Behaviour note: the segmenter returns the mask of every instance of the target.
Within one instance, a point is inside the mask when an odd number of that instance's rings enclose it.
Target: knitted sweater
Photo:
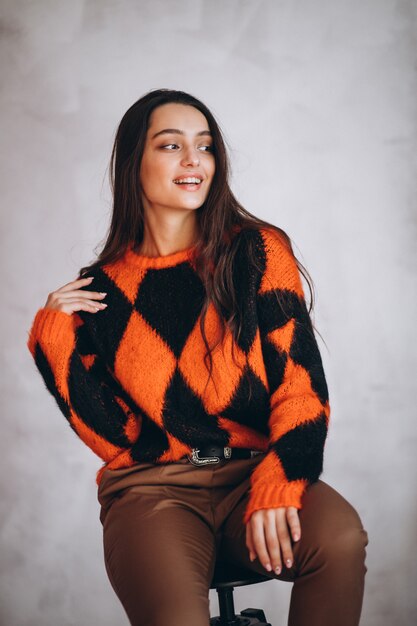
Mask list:
[[[208,372],[203,359],[206,350],[199,324],[205,289],[194,267],[195,246],[165,256],[149,257],[138,255],[130,246],[120,260],[89,272],[95,279],[82,289],[107,292],[107,308],[94,313],[79,311],[72,314],[43,307],[37,311],[28,334],[27,345],[46,386],[73,430],[104,462],[95,477],[98,485],[104,470],[131,466],[140,462],[169,463],[208,443],[261,450],[267,452],[251,473],[249,495],[244,517],[245,524],[255,510],[272,507],[291,506],[302,509],[302,496],[308,484],[318,480],[323,468],[323,453],[330,413],[328,391],[321,358],[305,302],[299,271],[293,259],[272,229],[262,228],[246,231],[246,241],[252,236],[262,273],[249,266],[243,245],[239,246],[235,261],[234,282],[243,314],[243,331],[237,343],[227,327],[224,341],[214,350],[212,375],[207,385]],[[205,323],[206,334],[210,347],[215,341],[220,322],[216,309],[210,302]],[[279,290],[284,299],[286,316],[279,305],[274,292]]]

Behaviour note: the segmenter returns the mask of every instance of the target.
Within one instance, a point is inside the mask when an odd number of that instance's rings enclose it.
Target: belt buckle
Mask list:
[[[220,462],[220,458],[216,456],[203,457],[199,457],[199,453],[200,449],[196,448],[193,448],[191,454],[187,455],[190,462],[195,465],[199,466],[216,463]],[[224,450],[224,458],[231,458],[231,448],[225,445]]]

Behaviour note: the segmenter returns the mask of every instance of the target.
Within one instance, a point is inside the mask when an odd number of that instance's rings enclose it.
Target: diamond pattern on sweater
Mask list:
[[[191,447],[198,447],[204,444],[213,443],[224,446],[228,445],[230,435],[217,424],[216,416],[209,415],[206,411],[202,402],[190,389],[186,384],[177,367],[165,394],[165,401],[163,415],[164,424],[167,430],[181,441]]]
[[[291,481],[304,478],[308,475],[313,482],[319,478],[323,468],[323,461],[321,451],[323,447],[327,432],[327,423],[325,413],[321,412],[317,419],[300,425],[284,434],[279,440],[273,444],[272,448],[277,454],[281,462],[288,480]]]
[[[270,412],[269,403],[269,395],[264,385],[248,366],[245,368],[235,392],[228,405],[222,412],[222,416],[258,431],[268,436],[268,420]],[[252,395],[249,394],[249,387],[252,391]]]
[[[265,338],[262,343],[264,357],[268,379],[269,390],[271,394],[276,391],[282,383],[287,360],[287,356],[286,352],[280,350],[275,347],[271,339]]]
[[[72,408],[83,422],[94,431],[118,446],[128,448],[130,443],[125,433],[126,415],[116,400],[117,390],[116,383],[97,359],[87,373],[78,351],[73,351],[71,358],[68,381],[68,388]]]
[[[122,341],[126,326],[133,310],[133,306],[121,288],[108,275],[104,269],[100,268],[95,271],[93,283],[80,288],[80,289],[107,292],[105,301],[109,305],[105,310],[99,311],[97,315],[88,312],[80,311],[79,314],[86,326],[86,331],[90,334],[92,343],[99,354],[103,357],[110,368],[114,368],[117,351]],[[116,316],[113,312],[117,312]]]
[[[179,357],[186,341],[197,320],[202,308],[205,290],[201,281],[188,264],[183,263],[174,267],[156,270],[149,269],[139,287],[135,303],[135,308],[155,331],[161,336],[177,358]]]
[[[300,305],[300,309],[295,326],[292,344],[289,354],[293,360],[307,370],[310,376],[312,386],[323,404],[327,402],[329,398],[328,389],[325,379],[322,374],[322,362],[319,350],[309,320],[308,312],[305,306]]]
[[[149,418],[144,416],[142,420],[142,426],[140,436],[131,448],[130,455],[133,462],[155,462],[169,449],[169,441],[166,433]]]
[[[162,413],[166,389],[175,370],[177,362],[175,356],[169,348],[163,338],[153,329],[147,323],[138,312],[134,310],[129,320],[123,335],[123,339],[118,348],[114,369],[117,378],[124,381],[124,385],[128,388],[131,396],[144,412],[151,416],[159,426],[163,426]]]

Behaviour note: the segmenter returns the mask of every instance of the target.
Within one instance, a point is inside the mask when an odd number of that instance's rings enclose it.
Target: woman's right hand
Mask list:
[[[49,294],[44,308],[55,309],[66,313],[70,315],[74,312],[82,310],[88,312],[94,313],[105,308],[107,304],[95,301],[104,298],[107,294],[103,292],[89,291],[79,288],[83,286],[91,284],[93,277],[77,279],[66,284],[55,291]]]

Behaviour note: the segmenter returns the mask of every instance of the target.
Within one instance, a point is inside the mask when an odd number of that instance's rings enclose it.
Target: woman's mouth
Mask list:
[[[180,188],[186,191],[196,191],[200,189],[203,180],[195,177],[188,177],[186,178],[174,179],[174,183]]]

